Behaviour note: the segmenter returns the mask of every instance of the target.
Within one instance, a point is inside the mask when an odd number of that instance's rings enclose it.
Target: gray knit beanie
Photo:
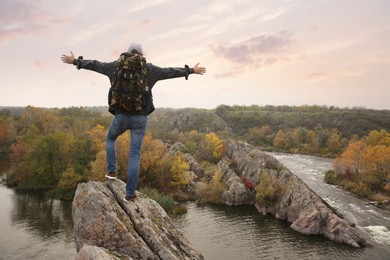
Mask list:
[[[128,51],[129,53],[134,52],[136,52],[141,55],[143,54],[142,49],[142,45],[140,43],[134,42],[132,43],[131,43],[128,49]]]

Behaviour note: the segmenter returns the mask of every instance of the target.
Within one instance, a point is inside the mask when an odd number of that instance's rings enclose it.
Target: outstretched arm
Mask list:
[[[199,74],[204,75],[202,74],[206,73],[206,69],[207,68],[198,66],[199,64],[198,62],[193,68],[195,74]]]
[[[73,62],[75,59],[75,57],[72,51],[71,50],[70,55],[65,55],[64,53],[61,57],[61,60],[65,63],[69,64],[73,64]]]
[[[77,69],[82,69],[91,70],[105,75],[111,78],[115,69],[115,62],[102,62],[95,60],[84,60],[81,56],[77,59],[76,60],[75,56],[71,50],[70,55],[65,55],[64,53],[61,57],[61,59],[64,63],[68,64],[72,64],[75,65]]]

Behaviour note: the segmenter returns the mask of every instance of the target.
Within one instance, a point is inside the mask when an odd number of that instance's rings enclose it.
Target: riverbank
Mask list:
[[[330,159],[312,156],[281,154],[272,154],[299,177],[322,198],[341,213],[349,221],[354,223],[373,247],[362,249],[356,249],[338,244],[317,236],[306,236],[293,231],[286,222],[278,220],[271,216],[262,216],[257,213],[254,207],[246,206],[236,207],[209,205],[199,205],[192,203],[188,203],[188,212],[180,216],[172,216],[173,221],[190,241],[208,259],[220,260],[222,255],[226,259],[272,259],[276,258],[289,259],[352,259],[356,260],[363,259],[385,260],[390,253],[390,213],[370,205],[365,205],[365,201],[360,199],[341,189],[323,182],[323,173],[333,165]],[[73,224],[71,220],[71,207],[70,203],[49,198],[35,192],[24,192],[0,186],[0,229],[2,233],[0,240],[0,256],[6,259],[74,259],[75,253],[75,247],[73,237]]]
[[[341,188],[324,182],[324,175],[326,171],[332,168],[332,160],[327,158],[303,155],[294,155],[278,153],[270,153],[300,178],[323,199],[331,206],[337,210],[342,216],[357,228],[368,242],[374,246],[386,250],[390,250],[390,212],[367,203],[368,201],[357,196]]]
[[[278,220],[271,216],[263,216],[258,214],[255,208],[250,206],[232,207],[220,205],[198,205],[194,203],[187,203],[188,213],[178,216],[171,216],[173,222],[190,242],[209,260],[244,260],[267,259],[300,259],[304,260],[321,259],[351,260],[368,259],[381,260],[386,258],[390,252],[375,246],[371,248],[356,249],[346,245],[340,245],[322,237],[302,235],[292,230],[286,222]],[[0,185],[0,229],[2,233],[0,240],[0,259],[74,259],[76,254],[74,239],[73,226],[71,219],[71,203],[46,198],[33,193],[21,193]]]

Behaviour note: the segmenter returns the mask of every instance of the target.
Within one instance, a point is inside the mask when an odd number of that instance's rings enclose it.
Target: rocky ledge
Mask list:
[[[226,140],[227,148],[226,156],[218,163],[218,167],[222,175],[222,180],[225,185],[225,190],[222,196],[224,204],[229,205],[254,205],[260,213],[265,214],[269,213],[280,219],[286,220],[291,223],[291,228],[301,233],[308,235],[322,235],[334,241],[351,245],[355,247],[364,247],[366,243],[365,239],[346,221],[331,207],[308,187],[304,182],[285,167],[272,156],[246,143],[230,140]],[[271,190],[275,194],[270,194],[262,200],[256,199],[256,193],[261,191],[253,189],[260,183],[263,190]],[[264,174],[268,177],[264,179]]]
[[[159,204],[140,193],[134,202],[129,203],[123,202],[125,183],[118,179],[105,182],[91,182],[79,184],[72,205],[76,247],[78,253],[76,259],[203,259],[203,257],[174,226],[169,217]]]
[[[299,178],[272,156],[247,143],[233,140],[225,140],[226,148],[226,155],[217,163],[217,170],[221,175],[221,181],[224,185],[224,190],[221,196],[222,203],[229,206],[254,205],[261,214],[272,214],[277,218],[285,220],[291,223],[291,228],[303,234],[310,235],[321,235],[334,241],[351,245],[355,247],[363,247],[367,245],[365,239],[339,214],[313,191]],[[176,143],[169,150],[171,156],[179,151],[184,153],[186,159],[189,163],[190,169],[197,177],[190,180],[189,191],[193,191],[205,184],[201,181],[204,171],[199,168],[199,164],[194,162],[194,158],[189,154],[185,154],[184,144]]]

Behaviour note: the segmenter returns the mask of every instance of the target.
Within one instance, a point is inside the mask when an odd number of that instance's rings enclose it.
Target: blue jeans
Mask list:
[[[118,136],[125,132],[126,130],[130,130],[131,137],[130,148],[130,157],[127,178],[126,191],[126,195],[131,196],[133,195],[136,189],[138,177],[142,144],[144,136],[146,131],[147,119],[147,115],[137,115],[117,114],[113,120],[108,130],[106,139],[107,169],[108,173],[112,172],[116,172],[116,147],[115,142]]]

